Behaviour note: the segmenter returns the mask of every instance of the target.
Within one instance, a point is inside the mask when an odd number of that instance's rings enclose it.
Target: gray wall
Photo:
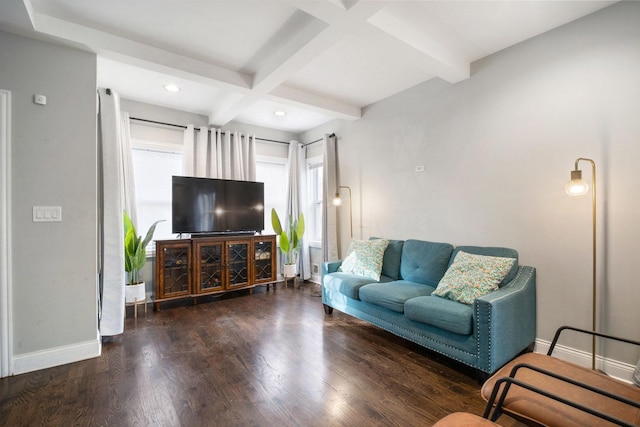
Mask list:
[[[434,79],[364,109],[362,120],[351,122],[336,121],[300,135],[303,142],[316,139],[323,133],[337,132],[338,139],[340,183],[353,187],[355,237],[367,238],[374,235],[396,238],[415,238],[460,244],[509,246],[518,249],[522,264],[535,266],[538,270],[538,337],[549,341],[556,327],[565,324],[591,328],[591,197],[572,198],[563,193],[576,157],[594,158],[598,168],[599,330],[640,340],[640,288],[635,267],[640,251],[640,3],[622,2],[585,18],[498,53],[473,64],[471,79],[452,85]],[[636,365],[638,349],[606,348],[606,356]],[[590,351],[589,341],[567,341],[570,346]],[[348,244],[348,228],[343,211],[342,246]],[[588,164],[583,165],[586,180],[592,176]],[[414,173],[415,166],[425,166],[425,173]]]
[[[96,87],[96,55],[0,32],[0,51],[3,57],[0,72],[0,88],[11,91],[12,101],[11,188],[11,228],[13,352],[17,356],[97,340],[97,248]],[[35,204],[62,206],[62,223],[32,223],[32,208]],[[33,94],[46,94],[48,104],[44,106],[33,104]]]

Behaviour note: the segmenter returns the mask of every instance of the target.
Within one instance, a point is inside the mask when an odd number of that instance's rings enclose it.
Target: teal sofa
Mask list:
[[[494,372],[521,352],[532,348],[536,334],[536,270],[532,267],[518,265],[518,251],[506,248],[466,246],[454,247],[449,244],[415,240],[390,240],[384,254],[380,281],[349,273],[339,272],[341,261],[324,262],[322,266],[322,300],[326,314],[332,314],[333,308],[346,313],[457,361],[475,368],[480,378]],[[514,265],[499,285],[499,289],[478,298],[471,305],[431,295],[460,250],[471,254],[515,258]]]

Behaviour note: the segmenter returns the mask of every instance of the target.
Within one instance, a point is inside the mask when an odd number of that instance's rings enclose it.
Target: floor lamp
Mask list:
[[[353,239],[353,231],[352,208],[352,197],[351,188],[348,186],[338,186],[333,200],[332,202],[334,206],[342,206],[342,200],[340,196],[340,189],[344,189],[348,190],[349,196],[349,209],[350,231],[350,235]]]
[[[574,196],[581,196],[587,194],[590,186],[582,178],[582,170],[577,169],[580,161],[585,161],[590,163],[592,168],[592,173],[591,177],[592,181],[591,187],[592,193],[592,244],[593,248],[592,271],[592,331],[596,331],[596,251],[596,167],[595,163],[592,159],[584,158],[578,158],[575,162],[575,168],[571,172],[571,180],[565,187],[567,194]],[[594,334],[592,337],[592,369],[595,370],[596,348],[596,338]]]

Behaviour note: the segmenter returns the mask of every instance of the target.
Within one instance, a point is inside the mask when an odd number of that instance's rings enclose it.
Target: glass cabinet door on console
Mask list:
[[[195,287],[194,292],[198,294],[224,290],[224,242],[213,242],[204,239],[200,240],[194,240],[195,271],[194,282]]]
[[[189,240],[184,241],[176,240],[170,241],[156,241],[156,299],[167,299],[181,297],[190,294],[190,282],[191,276],[190,272],[191,244]]]
[[[276,238],[273,234],[259,236],[220,236],[156,241],[156,290],[154,298],[154,308],[158,310],[161,302],[182,298],[192,297],[195,305],[199,296],[219,294],[240,289],[251,289],[258,285],[269,285],[276,282]]]
[[[254,239],[253,244],[253,283],[269,283],[275,281],[276,261],[276,243],[275,236],[265,236],[262,240]]]
[[[250,282],[249,272],[250,272],[249,260],[250,261],[249,253],[251,241],[247,240],[236,240],[227,242],[227,289],[234,289],[249,286]]]

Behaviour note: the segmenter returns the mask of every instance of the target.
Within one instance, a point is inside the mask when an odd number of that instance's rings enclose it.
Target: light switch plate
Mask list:
[[[62,222],[61,206],[33,206],[33,222]]]

